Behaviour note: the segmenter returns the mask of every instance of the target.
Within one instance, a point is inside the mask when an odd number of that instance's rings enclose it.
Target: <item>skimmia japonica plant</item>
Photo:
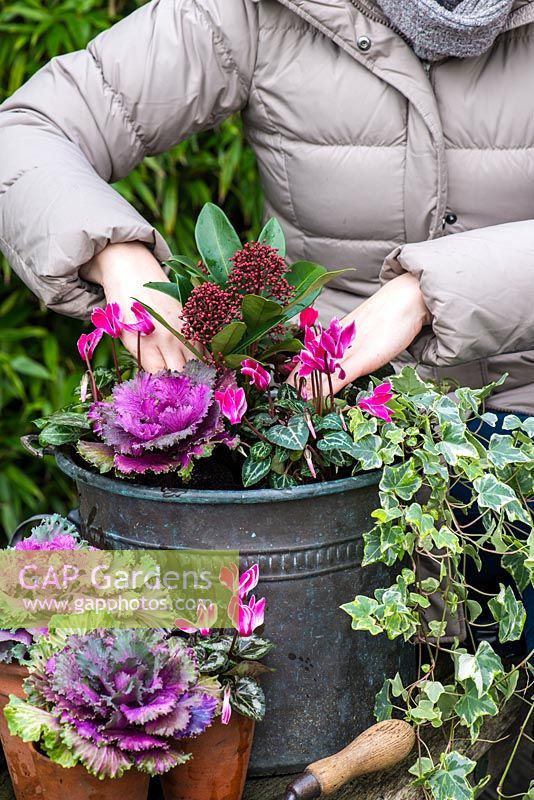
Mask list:
[[[515,693],[528,700],[529,659],[510,667],[479,634],[489,624],[496,625],[501,645],[520,641],[525,620],[521,594],[534,584],[534,540],[531,505],[534,495],[534,419],[523,420],[511,413],[504,421],[505,434],[490,431],[498,417],[485,411],[485,402],[496,385],[474,390],[424,382],[411,367],[386,378],[366,377],[334,397],[331,376],[342,375],[345,353],[359,342],[356,329],[335,319],[322,326],[312,305],[326,282],[337,275],[309,262],[286,263],[284,238],[276,220],[269,221],[257,241],[243,245],[223,212],[209,203],[199,217],[196,232],[200,261],[178,256],[168,262],[174,281],[150,286],[180,300],[183,320],[162,319],[155,310],[134,301],[136,323],[124,324],[120,308],[113,304],[93,314],[94,331],[81,338],[78,349],[88,369],[77,402],[61,412],[38,422],[41,445],[74,445],[82,458],[99,471],[144,480],[170,479],[195,486],[201,472],[209,472],[204,488],[268,487],[282,489],[349,476],[366,470],[381,470],[379,506],[373,515],[374,527],[364,535],[363,566],[381,561],[392,568],[392,583],[368,597],[359,596],[344,606],[355,629],[421,643],[421,670],[416,682],[406,687],[398,675],[387,680],[376,702],[379,719],[401,712],[417,728],[421,755],[413,769],[414,779],[434,800],[469,800],[476,795],[471,779],[475,765],[457,743],[480,738],[484,720],[498,714]],[[148,375],[141,369],[143,337],[151,335],[155,322],[165,326],[192,350],[193,359],[184,372]],[[92,353],[104,334],[116,341],[124,328],[138,332],[138,366],[115,357],[115,371],[91,368]],[[478,589],[476,573],[493,553],[508,576],[489,596]],[[434,761],[424,745],[427,730],[443,727],[447,744],[441,757]],[[451,635],[450,619],[461,619],[467,636]],[[450,664],[450,679],[442,678],[444,661]],[[201,647],[219,651],[207,638]],[[430,612],[437,604],[444,609],[438,616]],[[476,422],[491,433],[477,433]],[[239,667],[231,662],[230,675]],[[218,464],[210,476],[209,464]]]

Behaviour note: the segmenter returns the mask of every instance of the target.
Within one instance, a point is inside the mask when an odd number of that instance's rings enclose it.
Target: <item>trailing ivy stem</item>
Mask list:
[[[91,384],[91,389],[93,400],[96,403],[100,398],[99,393],[96,385],[96,381],[94,375],[89,358],[87,356],[85,360],[86,362],[87,368]]]
[[[534,710],[534,703],[532,703],[521,727],[513,749],[497,787],[497,794],[502,797],[503,796],[502,789],[517,752],[519,745]]]
[[[112,337],[111,342],[113,360],[118,381],[120,384],[122,381],[122,374],[118,362],[117,353],[114,339]]]

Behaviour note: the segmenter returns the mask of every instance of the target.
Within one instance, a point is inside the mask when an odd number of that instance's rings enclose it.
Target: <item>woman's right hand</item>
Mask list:
[[[83,279],[102,286],[107,303],[115,302],[119,304],[123,312],[125,322],[136,322],[130,310],[134,298],[144,302],[152,307],[174,327],[179,330],[181,326],[181,305],[171,297],[158,291],[143,287],[148,281],[169,282],[161,266],[145,245],[137,242],[109,245],[82,268],[81,275]],[[181,342],[159,323],[155,323],[157,329],[150,335],[142,338],[141,357],[143,367],[150,372],[166,369],[181,370],[187,361],[195,356]],[[121,338],[124,345],[135,357],[137,353],[137,334],[124,331]]]

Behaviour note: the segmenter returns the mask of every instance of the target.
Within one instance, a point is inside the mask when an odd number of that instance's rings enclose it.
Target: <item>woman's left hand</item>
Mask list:
[[[353,344],[346,353],[342,363],[347,376],[342,380],[336,375],[332,376],[334,392],[338,392],[345,386],[361,376],[369,374],[392,361],[411,344],[424,325],[430,324],[431,318],[423,297],[417,278],[406,273],[387,283],[372,296],[342,320],[344,325],[356,321],[356,337]],[[287,381],[294,385],[294,372]],[[324,392],[328,393],[328,385],[325,379]]]

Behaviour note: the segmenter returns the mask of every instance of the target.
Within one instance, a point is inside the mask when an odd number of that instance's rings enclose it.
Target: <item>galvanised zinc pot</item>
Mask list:
[[[267,598],[265,634],[277,645],[265,662],[276,670],[261,677],[267,699],[266,719],[257,725],[249,772],[258,775],[291,773],[338,750],[373,723],[373,702],[386,674],[411,674],[413,652],[400,643],[351,630],[349,617],[338,608],[357,594],[371,594],[378,586],[389,585],[388,569],[380,565],[360,568],[363,549],[362,533],[370,527],[370,512],[378,506],[379,472],[366,473],[352,478],[282,490],[207,491],[203,490],[161,489],[99,475],[79,466],[65,453],[56,454],[58,466],[77,482],[81,532],[93,545],[109,549],[155,548],[176,549],[239,549],[242,569],[259,562],[261,582],[256,594]]]

